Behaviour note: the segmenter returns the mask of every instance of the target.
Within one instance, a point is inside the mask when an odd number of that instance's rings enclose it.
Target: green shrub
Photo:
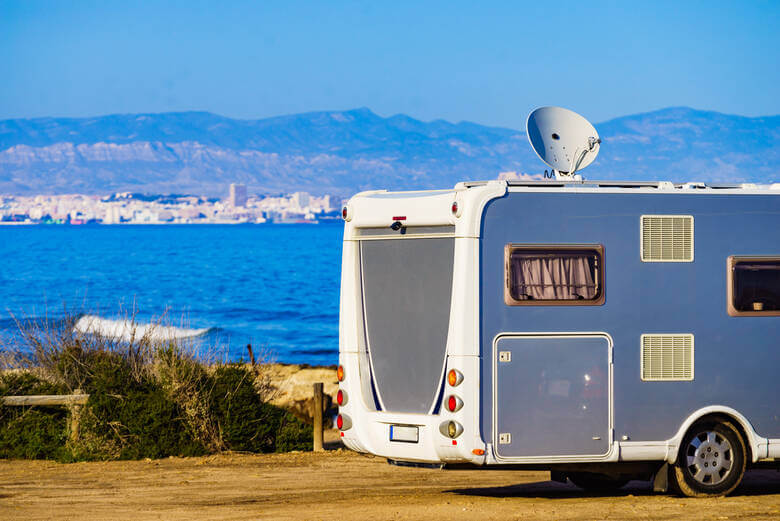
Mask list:
[[[70,440],[68,434],[68,410],[64,407],[0,407],[0,458],[46,458],[64,461],[104,459],[133,459],[199,455],[227,450],[254,452],[310,450],[313,429],[286,411],[264,401],[269,394],[268,378],[254,368],[241,364],[230,364],[209,368],[177,341],[160,342],[147,335],[128,343],[76,332],[72,328],[73,319],[67,319],[61,329],[50,329],[47,324],[23,323],[21,333],[27,344],[20,347],[19,353],[33,352],[29,365],[34,371],[0,373],[0,395],[67,394],[78,388],[91,396],[81,412],[78,440]]]
[[[24,411],[15,412],[0,420],[0,458],[69,460],[69,453],[65,446],[67,440],[66,413],[40,408],[25,408]]]
[[[255,452],[279,452],[293,450],[310,450],[312,435],[312,427],[306,425],[286,411],[269,403],[264,403],[254,384],[254,372],[242,365],[233,364],[218,367],[213,375],[214,384],[211,394],[211,404],[227,447],[232,450]]]
[[[67,451],[64,444],[67,439],[67,413],[64,407],[40,407],[0,406],[0,458],[55,459],[60,460],[67,459]],[[0,396],[46,394],[58,394],[65,392],[63,388],[45,381],[28,372],[0,374]]]
[[[107,451],[94,456],[103,459],[111,456],[110,448],[119,447],[118,457],[122,459],[157,458],[173,455],[180,456],[199,455],[205,453],[204,447],[193,438],[181,408],[168,394],[161,385],[144,372],[136,373],[127,360],[117,352],[93,352],[88,364],[90,371],[83,385],[90,398],[87,405],[91,413],[83,427],[89,439],[103,438]]]
[[[284,412],[276,438],[276,452],[287,452],[295,450],[306,451],[312,449],[313,431],[313,426],[304,423],[289,412]]]
[[[217,420],[222,437],[228,449],[238,451],[261,452],[273,452],[275,443],[275,437],[282,411],[272,405],[262,402],[253,384],[254,374],[243,365],[225,365],[217,368],[213,375],[213,385],[210,395],[211,408]]]
[[[208,452],[217,452],[224,449],[225,444],[220,434],[209,400],[209,391],[213,385],[213,381],[204,365],[186,353],[177,345],[171,343],[166,345],[156,353],[153,368],[154,380],[161,385],[165,392],[180,408],[191,435]]]
[[[62,385],[53,384],[43,379],[28,371],[17,371],[13,372],[0,373],[0,396],[23,395],[40,395],[59,394],[66,393],[67,389]]]

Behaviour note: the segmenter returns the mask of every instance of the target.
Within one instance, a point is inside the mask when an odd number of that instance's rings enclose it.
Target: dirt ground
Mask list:
[[[751,471],[742,485],[731,498],[692,499],[652,494],[649,483],[631,482],[624,490],[609,496],[587,494],[572,486],[550,482],[548,472],[441,470],[389,466],[384,460],[340,449],[319,453],[299,453],[260,455],[224,455],[200,458],[175,458],[160,460],[64,464],[42,461],[0,461],[0,520],[212,520],[248,520],[263,519],[286,520],[354,520],[415,519],[478,520],[536,519],[579,520],[690,519],[697,520],[780,519],[780,473],[773,471]]]

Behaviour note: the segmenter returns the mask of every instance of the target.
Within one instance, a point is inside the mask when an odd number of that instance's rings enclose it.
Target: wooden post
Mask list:
[[[323,383],[319,382],[313,384],[314,397],[313,404],[313,451],[318,452],[323,450]]]
[[[252,366],[256,365],[255,357],[253,351],[251,343],[250,343],[246,345],[248,352]]]
[[[80,419],[83,405],[79,404],[74,404],[69,406],[70,412],[70,442],[75,442],[79,439]],[[83,394],[82,389],[76,389],[74,392],[75,395],[79,395]]]

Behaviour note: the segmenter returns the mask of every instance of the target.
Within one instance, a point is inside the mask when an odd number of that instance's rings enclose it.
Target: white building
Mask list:
[[[247,202],[247,190],[246,185],[231,183],[230,186],[229,204],[234,207],[245,207]]]
[[[308,207],[310,202],[310,195],[306,192],[294,192],[291,197],[291,206],[299,209],[303,209]]]

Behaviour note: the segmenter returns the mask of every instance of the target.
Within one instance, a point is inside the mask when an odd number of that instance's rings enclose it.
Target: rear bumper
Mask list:
[[[478,448],[470,439],[465,432],[453,441],[441,433],[439,427],[445,419],[437,415],[404,414],[362,411],[357,418],[353,417],[353,425],[343,433],[342,440],[346,446],[356,451],[365,452],[395,460],[428,463],[470,463],[481,465],[485,463],[485,456],[472,454],[472,450],[477,448],[484,450],[484,444],[480,443]],[[418,439],[416,443],[390,440],[390,428],[393,425],[414,426],[418,428]]]
[[[371,391],[366,388],[361,389],[358,353],[341,353],[340,361],[345,370],[345,380],[339,385],[353,398],[338,412],[349,417],[352,426],[341,432],[341,439],[348,448],[395,460],[426,463],[471,463],[482,466],[486,460],[486,446],[479,434],[475,415],[478,410],[472,406],[465,406],[456,413],[444,412],[437,414],[414,414],[377,411],[367,403],[372,398],[366,395]],[[390,429],[391,425],[412,426],[418,427],[418,439],[416,443],[390,440]],[[441,424],[451,420],[458,422],[464,428],[454,441],[440,431]],[[478,364],[478,358],[467,358],[469,364]],[[476,398],[469,398],[466,403],[475,404]],[[462,362],[458,369],[463,370]]]

